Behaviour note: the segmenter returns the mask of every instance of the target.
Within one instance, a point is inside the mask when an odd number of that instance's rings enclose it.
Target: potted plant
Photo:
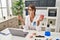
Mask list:
[[[17,0],[13,2],[12,11],[13,11],[13,15],[18,16],[18,20],[20,16],[23,18],[23,14],[24,4],[23,0]],[[20,25],[20,20],[19,23]]]

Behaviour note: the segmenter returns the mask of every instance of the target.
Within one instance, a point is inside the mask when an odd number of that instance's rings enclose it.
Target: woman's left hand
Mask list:
[[[37,26],[39,26],[40,22],[43,21],[44,17],[44,15],[40,15],[39,19],[37,21]]]

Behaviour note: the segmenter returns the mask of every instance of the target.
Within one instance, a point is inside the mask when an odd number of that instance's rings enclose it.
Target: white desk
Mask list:
[[[30,38],[30,35],[35,32],[38,34],[43,35],[44,35],[44,32],[38,32],[34,30],[26,30],[28,31],[24,30],[23,31],[29,32],[29,33],[25,38],[16,36],[13,36],[10,34],[6,36],[5,36],[1,34],[0,35],[0,40],[34,40],[35,38],[36,37]],[[51,38],[53,39],[51,40],[56,40],[56,38],[60,38],[60,33],[51,33],[50,39]],[[8,33],[9,33],[9,28],[6,29],[1,32]],[[45,38],[40,38],[38,39],[46,40],[46,36]],[[18,30],[22,30],[23,29],[16,29]],[[14,29],[13,27],[12,29]]]

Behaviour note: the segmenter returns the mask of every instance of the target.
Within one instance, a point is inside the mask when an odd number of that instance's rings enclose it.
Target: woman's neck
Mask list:
[[[30,16],[30,21],[32,22],[35,16]]]
[[[34,16],[30,16],[30,18],[34,18]]]

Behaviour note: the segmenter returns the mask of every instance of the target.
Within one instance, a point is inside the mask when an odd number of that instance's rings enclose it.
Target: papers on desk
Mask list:
[[[0,34],[6,36],[10,34],[11,33],[6,33],[8,34],[1,32],[0,33]]]
[[[9,31],[8,28],[2,31],[0,31],[0,40],[11,40],[12,36]]]
[[[11,39],[12,37],[11,33],[10,35],[9,35],[2,33],[4,34],[0,34],[0,40],[13,40]]]

